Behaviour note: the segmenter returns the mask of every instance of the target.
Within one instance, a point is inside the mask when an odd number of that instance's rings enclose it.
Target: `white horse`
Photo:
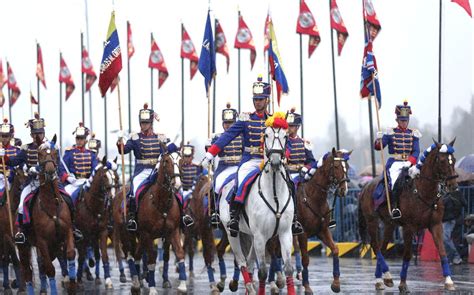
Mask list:
[[[265,255],[265,249],[267,241],[278,234],[279,238],[287,283],[288,294],[295,294],[293,279],[293,269],[291,262],[292,233],[291,228],[294,211],[294,207],[289,187],[290,183],[283,162],[287,138],[287,129],[268,127],[265,130],[265,137],[264,164],[263,169],[250,190],[245,206],[245,212],[248,217],[240,218],[239,228],[240,232],[237,238],[232,237],[226,226],[230,220],[229,205],[226,201],[226,197],[233,186],[232,182],[224,187],[222,197],[220,201],[220,214],[221,220],[227,232],[232,249],[242,273],[248,294],[256,294],[253,286],[251,277],[248,273],[254,270],[247,268],[253,265],[255,255],[259,266],[258,276],[259,280],[259,294],[265,294],[265,283],[268,272]],[[248,254],[244,252],[241,245],[242,233],[250,235],[253,245]]]

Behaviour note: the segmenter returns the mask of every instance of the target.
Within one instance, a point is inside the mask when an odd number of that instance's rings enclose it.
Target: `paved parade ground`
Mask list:
[[[457,266],[451,266],[453,280],[456,286],[457,292],[444,292],[440,264],[436,262],[420,262],[415,267],[413,260],[408,272],[408,285],[412,294],[474,294],[474,264],[464,264]],[[352,258],[340,258],[341,276],[341,294],[362,294],[375,293],[374,284],[374,276],[375,260]],[[318,256],[312,256],[310,262],[309,278],[314,294],[332,294],[330,287],[332,276],[332,259]],[[130,279],[127,277],[127,283],[120,283],[118,267],[114,259],[113,253],[110,253],[112,270],[111,271],[114,286],[114,290],[105,292],[103,278],[101,285],[95,285],[94,281],[85,281],[85,294],[130,294]],[[194,278],[188,278],[188,294],[209,294],[209,285],[201,254],[198,254],[194,264],[195,270]],[[395,287],[386,289],[382,294],[389,294],[398,293],[398,277],[401,267],[401,260],[387,260],[394,278]],[[162,282],[160,272],[156,274],[159,294],[176,294],[176,290],[178,274],[170,266],[170,279],[173,285],[173,289],[163,290],[161,286]],[[228,288],[229,277],[226,282],[226,288],[222,294],[244,294],[241,282],[238,292],[234,293],[230,292]],[[231,254],[226,256],[228,278],[232,273]],[[305,294],[300,281],[296,280],[297,294]],[[58,264],[56,264],[58,288],[60,288],[61,275]],[[219,277],[217,264],[214,264],[216,271],[215,276],[217,281]],[[142,290],[142,294],[148,294],[148,290],[145,286]],[[268,285],[266,294],[270,293]],[[287,294],[285,289],[282,294]]]

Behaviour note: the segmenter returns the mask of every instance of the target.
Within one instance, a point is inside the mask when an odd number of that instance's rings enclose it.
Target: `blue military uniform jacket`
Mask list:
[[[92,174],[94,170],[98,163],[96,153],[90,150],[85,148],[81,148],[74,146],[65,150],[63,158],[64,162],[68,169],[70,173],[75,175],[77,179],[78,178],[89,178]]]
[[[415,129],[402,129],[398,127],[394,128],[389,128],[384,134],[381,140],[383,147],[388,146],[388,150],[390,157],[386,165],[388,169],[394,161],[410,161],[414,166],[418,158],[420,152],[419,143],[419,138],[421,137],[421,133]],[[375,149],[380,150],[380,144],[377,140],[375,144]]]
[[[203,168],[199,165],[193,163],[187,164],[183,163],[181,167],[182,169],[182,184],[183,190],[190,190],[193,186],[203,171]]]
[[[241,163],[247,162],[249,160],[255,158],[263,159],[264,153],[263,140],[263,136],[265,128],[265,121],[270,115],[266,113],[261,113],[254,112],[252,113],[243,113],[239,116],[239,120],[237,121],[215,141],[215,142],[208,151],[215,156],[220,152],[236,138],[240,135],[242,135],[243,145],[243,153]]]
[[[228,167],[235,166],[239,164],[242,158],[243,148],[243,142],[242,137],[243,136],[239,135],[235,138],[218,153],[219,159],[218,167],[216,169],[214,173],[216,178],[220,173],[221,172]],[[222,134],[217,134],[212,138],[211,144],[214,144]]]
[[[163,152],[161,144],[165,145],[170,141],[162,134],[157,134],[153,133],[149,135],[146,135],[142,133],[133,133],[129,139],[124,146],[124,153],[127,154],[133,151],[135,158],[135,168],[133,178],[145,169],[153,169],[158,162],[158,158]],[[118,145],[118,149],[120,153],[120,148]]]
[[[298,173],[300,169],[304,166],[309,165],[311,166],[316,163],[316,161],[312,152],[310,143],[298,136],[293,137],[289,137],[287,143],[287,158],[288,168],[290,173]]]
[[[17,157],[20,151],[20,148],[8,144],[8,145],[4,147],[5,151],[5,156],[8,158]],[[6,170],[7,176],[10,183],[13,181],[13,175],[12,171],[14,167],[14,165],[11,165],[11,162],[9,166],[8,163],[5,168]],[[3,173],[3,171],[0,172]]]

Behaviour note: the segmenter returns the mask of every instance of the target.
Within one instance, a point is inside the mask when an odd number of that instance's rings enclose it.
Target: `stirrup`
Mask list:
[[[15,243],[15,244],[20,245],[25,244],[26,242],[26,237],[24,233],[22,232],[17,232],[15,235],[14,239]]]
[[[295,220],[292,225],[292,234],[295,235],[299,235],[304,233],[304,230],[302,226],[299,221]]]
[[[391,212],[391,218],[394,219],[400,219],[402,215],[400,210],[398,208],[394,208]]]
[[[128,220],[127,225],[127,230],[132,232],[137,231],[138,225],[137,227],[137,222],[132,218]]]
[[[193,226],[194,222],[193,218],[189,215],[188,216],[187,214],[182,217],[183,224],[187,227]]]
[[[216,226],[218,226],[219,225],[221,221],[220,220],[220,215],[216,212],[215,212],[211,214],[210,221],[211,225]]]
[[[73,229],[73,234],[75,242],[78,242],[84,239],[83,235],[81,231],[77,229]]]
[[[330,229],[332,229],[336,227],[336,221],[333,219],[332,218],[329,222],[328,227]]]

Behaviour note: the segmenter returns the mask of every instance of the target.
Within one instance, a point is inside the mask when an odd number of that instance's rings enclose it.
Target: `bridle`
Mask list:
[[[278,154],[283,158],[285,155],[285,148],[288,136],[285,131],[282,137],[281,134],[282,136],[281,128],[277,128],[277,130],[275,130],[275,128],[269,126],[265,128],[271,128],[272,132],[273,130],[274,137],[270,147],[267,145],[267,141],[266,140],[264,141],[265,149],[265,153],[268,159],[272,154]],[[274,149],[276,142],[278,142],[280,147],[282,147],[282,149]],[[265,139],[269,136],[265,133],[264,135]]]
[[[46,156],[44,160],[38,162],[40,169],[39,174],[43,175],[45,177],[45,181],[52,181],[58,178],[57,171],[57,164],[52,155],[52,148],[47,148],[45,149],[46,153]],[[52,163],[54,167],[54,172],[47,172],[45,171],[45,167],[47,163]]]

